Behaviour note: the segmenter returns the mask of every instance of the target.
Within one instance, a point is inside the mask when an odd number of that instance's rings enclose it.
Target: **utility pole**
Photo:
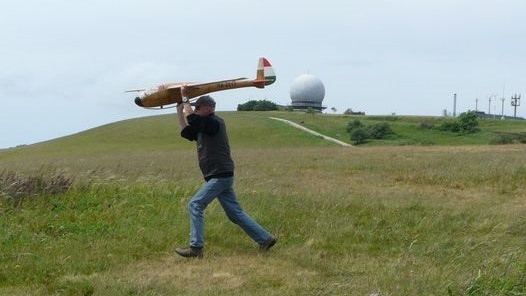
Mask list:
[[[502,104],[501,115],[501,119],[504,119],[504,104],[505,98],[503,97],[501,98]]]
[[[519,94],[520,95],[515,94],[515,95],[511,97],[511,104],[514,108],[514,116],[516,119],[516,110],[519,105],[520,107],[520,101],[521,95]]]
[[[456,117],[456,107],[457,99],[457,95],[455,92],[454,96],[454,100],[453,113],[453,117]]]
[[[505,93],[505,88],[506,84],[504,81],[503,85],[502,98],[501,96],[502,103],[501,116],[501,120],[505,119],[504,118],[504,109]]]
[[[475,111],[478,112],[478,98],[476,98],[476,106]]]
[[[492,96],[489,96],[488,112],[488,115],[491,115],[491,104]]]

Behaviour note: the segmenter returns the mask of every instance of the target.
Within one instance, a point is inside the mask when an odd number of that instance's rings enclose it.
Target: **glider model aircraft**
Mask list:
[[[249,87],[253,87],[262,88],[275,82],[276,78],[273,68],[266,58],[260,58],[259,61],[255,79],[241,78],[202,83],[183,82],[163,84],[149,89],[141,89],[129,90],[126,92],[140,92],[141,94],[135,98],[135,104],[141,107],[150,108],[157,108],[162,109],[164,106],[182,102],[180,87],[185,86],[189,99],[191,100],[208,93],[238,88]]]

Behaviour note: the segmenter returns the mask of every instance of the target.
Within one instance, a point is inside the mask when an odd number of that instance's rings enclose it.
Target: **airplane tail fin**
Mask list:
[[[269,61],[266,58],[262,57],[259,59],[256,77],[256,82],[262,83],[261,84],[261,86],[256,86],[263,89],[265,86],[273,84],[276,80],[276,76],[273,68]]]

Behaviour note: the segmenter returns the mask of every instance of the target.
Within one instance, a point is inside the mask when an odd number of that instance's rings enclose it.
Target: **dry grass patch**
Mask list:
[[[60,286],[64,287],[71,286],[78,287],[82,283],[91,282],[93,295],[294,295],[310,289],[313,284],[320,284],[319,277],[317,272],[301,266],[283,257],[274,257],[274,254],[264,255],[237,255],[219,257],[212,253],[203,259],[186,259],[168,255],[158,259],[146,260],[132,264],[121,269],[87,276],[66,276],[62,278]]]

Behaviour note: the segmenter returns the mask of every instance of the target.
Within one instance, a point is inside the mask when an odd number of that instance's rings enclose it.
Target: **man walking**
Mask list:
[[[200,169],[206,182],[190,201],[188,207],[190,218],[190,244],[188,248],[176,248],[176,253],[184,257],[202,257],[204,244],[204,211],[210,202],[217,198],[229,219],[240,227],[255,241],[259,244],[261,253],[267,251],[276,243],[276,238],[245,213],[238,202],[233,187],[234,163],[231,157],[228,138],[224,121],[214,113],[215,109],[215,101],[209,96],[203,96],[199,98],[191,105],[186,95],[185,87],[183,86],[180,91],[184,102],[176,107],[181,132],[181,136],[191,141],[196,141]],[[194,105],[195,111],[191,106]]]

